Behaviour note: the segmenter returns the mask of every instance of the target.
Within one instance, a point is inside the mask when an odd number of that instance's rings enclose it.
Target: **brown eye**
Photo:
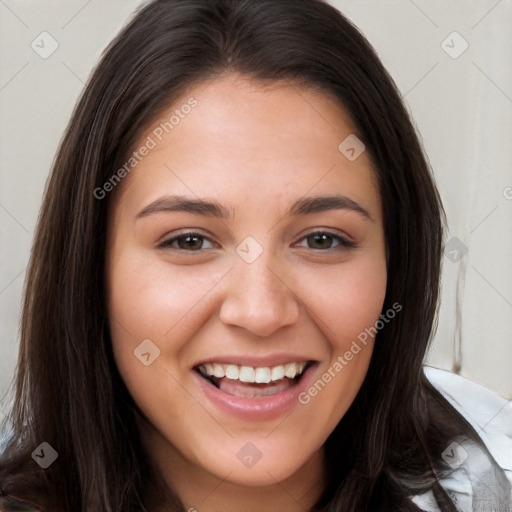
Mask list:
[[[318,233],[313,233],[305,237],[304,239],[308,240],[308,247],[312,249],[321,250],[327,250],[337,248],[354,248],[355,244],[347,239],[338,235],[332,233],[324,232],[316,232]],[[333,247],[332,245],[335,240],[338,244]]]
[[[188,250],[192,250],[201,249],[203,242],[201,237],[195,236],[185,236],[177,238],[178,245],[180,249]]]
[[[206,237],[198,233],[185,233],[167,240],[161,243],[158,247],[165,248],[170,248],[192,252],[198,252],[204,248],[204,242],[210,240]],[[214,245],[209,242],[213,246]]]
[[[310,248],[319,249],[327,249],[331,248],[333,237],[329,235],[325,234],[315,234],[308,237],[309,242],[308,244]]]

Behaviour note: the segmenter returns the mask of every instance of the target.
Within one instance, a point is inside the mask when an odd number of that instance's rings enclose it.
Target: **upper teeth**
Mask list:
[[[205,363],[199,366],[199,371],[206,376],[213,376],[219,378],[225,377],[232,380],[238,380],[249,383],[268,383],[272,381],[278,381],[286,377],[292,379],[301,374],[306,366],[307,362],[293,362],[283,365],[279,365],[272,367],[262,367],[240,366],[232,364]]]

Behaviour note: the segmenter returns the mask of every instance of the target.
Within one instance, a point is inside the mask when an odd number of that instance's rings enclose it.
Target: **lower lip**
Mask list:
[[[248,398],[232,395],[224,392],[202,377],[199,373],[194,370],[193,373],[202,391],[208,400],[221,410],[244,420],[255,421],[253,420],[263,421],[275,419],[287,413],[292,410],[294,406],[301,406],[298,396],[308,388],[314,377],[314,371],[319,363],[314,363],[306,370],[297,384],[287,390],[277,394],[269,396],[253,398]]]

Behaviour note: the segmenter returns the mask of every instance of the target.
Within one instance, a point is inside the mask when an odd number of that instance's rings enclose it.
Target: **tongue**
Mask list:
[[[287,390],[295,385],[295,381],[285,377],[279,381],[267,384],[251,383],[246,383],[236,380],[225,378],[217,379],[217,383],[220,389],[224,392],[232,395],[250,398],[264,397],[274,395]]]

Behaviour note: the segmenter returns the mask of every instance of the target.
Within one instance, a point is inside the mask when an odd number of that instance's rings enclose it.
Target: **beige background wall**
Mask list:
[[[418,127],[436,175],[449,220],[448,251],[444,258],[443,292],[439,329],[427,362],[448,370],[460,365],[462,374],[512,399],[512,271],[512,91],[512,1],[337,0],[333,3],[358,25],[377,50],[403,94]],[[18,349],[18,323],[23,282],[42,192],[56,148],[76,99],[102,50],[140,2],[133,0],[44,0],[0,0],[0,114],[0,393],[4,393],[12,378]]]

